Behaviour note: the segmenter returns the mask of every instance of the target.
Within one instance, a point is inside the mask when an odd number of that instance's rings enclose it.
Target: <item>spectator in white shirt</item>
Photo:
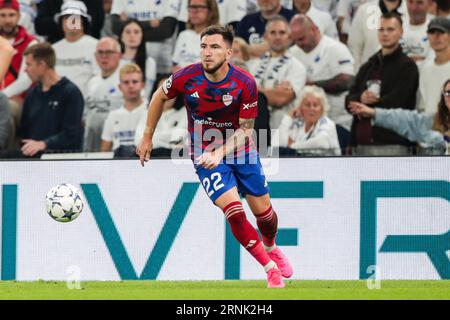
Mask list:
[[[288,114],[284,116],[279,129],[279,137],[272,140],[275,145],[279,141],[280,155],[286,154],[284,151],[288,151],[287,154],[292,154],[291,150],[298,154],[331,155],[341,155],[341,151],[335,124],[333,121],[326,116],[329,107],[325,93],[321,88],[314,86],[306,86],[301,93],[299,106]]]
[[[146,43],[147,54],[155,59],[157,66],[157,74],[166,74],[171,72],[172,63],[171,58],[177,34],[177,19],[179,14],[180,4],[180,0],[114,0],[112,4],[111,13],[113,32],[118,34],[121,28],[121,25],[129,19],[133,18],[139,21],[144,30],[144,36]]]
[[[147,114],[146,101],[142,98],[141,93],[144,86],[143,72],[137,64],[127,64],[120,69],[120,81],[119,88],[123,95],[123,103],[122,107],[109,113],[106,119],[101,138],[101,152],[114,151],[116,157],[131,157],[135,156],[135,133],[140,119]]]
[[[173,66],[172,71],[173,73],[183,67],[200,61],[200,35],[202,30],[208,26],[218,24],[219,20],[219,14],[217,4],[215,0],[188,0],[188,14],[187,29],[180,33],[177,39],[173,55]]]
[[[436,112],[436,107],[439,101],[442,86],[449,77],[450,73],[450,20],[444,17],[436,17],[428,24],[428,34],[430,45],[435,53],[435,58],[425,61],[420,71],[419,86],[420,95],[419,99],[418,110],[430,113]]]
[[[342,43],[347,43],[349,30],[356,12],[359,6],[371,0],[339,0],[337,7],[337,25],[340,39]]]
[[[62,24],[64,35],[64,39],[52,44],[57,56],[56,67],[57,73],[66,77],[77,85],[85,98],[86,95],[88,81],[97,73],[98,68],[95,61],[95,51],[98,40],[89,35],[85,35],[84,26],[91,18],[87,13],[87,9],[84,3],[80,1],[68,1],[63,3],[60,13],[54,19]],[[82,17],[84,21],[82,24]]]
[[[290,24],[292,35],[295,45],[290,48],[289,52],[303,64],[307,71],[307,84],[319,86],[324,89],[327,94],[327,98],[331,108],[329,116],[335,123],[344,127],[345,129],[350,130],[352,118],[347,112],[345,108],[345,97],[353,81],[355,73],[353,57],[346,46],[337,40],[321,34],[319,29],[313,22],[310,17],[300,14],[293,17]]]
[[[98,65],[101,71],[90,80],[88,84],[84,116],[85,121],[84,144],[84,151],[89,152],[96,152],[100,151],[101,137],[105,119],[111,111],[120,108],[123,102],[123,98],[118,86],[119,84],[119,73],[121,57],[120,45],[116,39],[107,37],[101,39],[98,43],[95,54]]]
[[[336,25],[333,20],[331,15],[327,12],[317,9],[311,1],[312,0],[293,0],[294,6],[294,10],[297,13],[304,14],[311,18],[311,19],[319,29],[321,33],[338,40],[338,34]]]
[[[288,21],[283,16],[275,16],[267,22],[266,29],[264,36],[270,48],[260,59],[253,59],[248,62],[250,72],[255,78],[259,91],[266,96],[269,105],[270,115],[270,125],[271,129],[276,129],[279,127],[282,117],[294,108],[296,99],[304,86],[306,81],[306,71],[303,65],[287,51],[291,42],[290,37],[290,29]]]
[[[403,28],[404,32],[400,43],[404,53],[416,62],[419,68],[422,65],[424,60],[428,58],[433,58],[433,52],[430,47],[427,32],[427,28],[429,21],[428,17],[429,1],[427,0],[406,0],[407,7],[409,18],[410,20],[404,21]]]
[[[145,93],[145,97],[148,98],[152,92],[156,78],[156,62],[152,57],[147,55],[146,46],[144,39],[144,30],[137,20],[131,19],[124,23],[123,28],[119,34],[119,40],[122,52],[122,60],[123,64],[136,63],[144,73],[145,85],[144,91]]]

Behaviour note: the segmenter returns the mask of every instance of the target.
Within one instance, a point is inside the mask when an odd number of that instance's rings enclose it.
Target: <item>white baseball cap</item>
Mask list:
[[[90,23],[91,21],[91,16],[87,13],[87,9],[86,5],[82,1],[70,0],[64,2],[61,7],[61,12],[55,15],[54,19],[56,23],[58,23],[61,16],[72,15],[78,15],[87,18]]]

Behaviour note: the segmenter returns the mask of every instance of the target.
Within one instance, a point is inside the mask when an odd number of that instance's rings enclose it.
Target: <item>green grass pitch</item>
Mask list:
[[[224,281],[161,281],[87,282],[80,282],[81,289],[68,289],[65,282],[40,281],[34,282],[27,282],[5,281],[0,282],[0,299],[36,299],[75,300],[120,299],[179,300],[262,300],[339,299],[369,299],[373,300],[382,299],[441,299],[450,300],[450,280],[424,281],[397,281],[385,280],[380,282],[381,289],[368,289],[367,281],[321,281],[285,280],[286,287],[282,289],[266,289],[266,281],[246,281],[242,280]]]

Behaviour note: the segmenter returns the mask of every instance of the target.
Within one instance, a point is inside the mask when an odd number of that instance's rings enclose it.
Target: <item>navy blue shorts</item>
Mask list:
[[[254,196],[261,196],[269,193],[269,189],[260,160],[259,155],[256,154],[253,162],[248,161],[248,156],[247,154],[245,163],[238,163],[231,161],[233,163],[222,163],[212,170],[206,169],[194,163],[194,165],[196,172],[205,191],[209,197],[213,202],[224,193],[234,187],[237,187],[239,193],[244,196],[247,194]]]

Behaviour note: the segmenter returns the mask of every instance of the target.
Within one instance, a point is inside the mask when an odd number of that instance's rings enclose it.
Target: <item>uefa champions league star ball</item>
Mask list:
[[[83,209],[84,205],[83,201],[77,188],[70,184],[61,184],[51,188],[48,192],[46,196],[46,206],[47,212],[50,216],[50,217],[59,222],[69,222],[75,220],[79,216]]]

